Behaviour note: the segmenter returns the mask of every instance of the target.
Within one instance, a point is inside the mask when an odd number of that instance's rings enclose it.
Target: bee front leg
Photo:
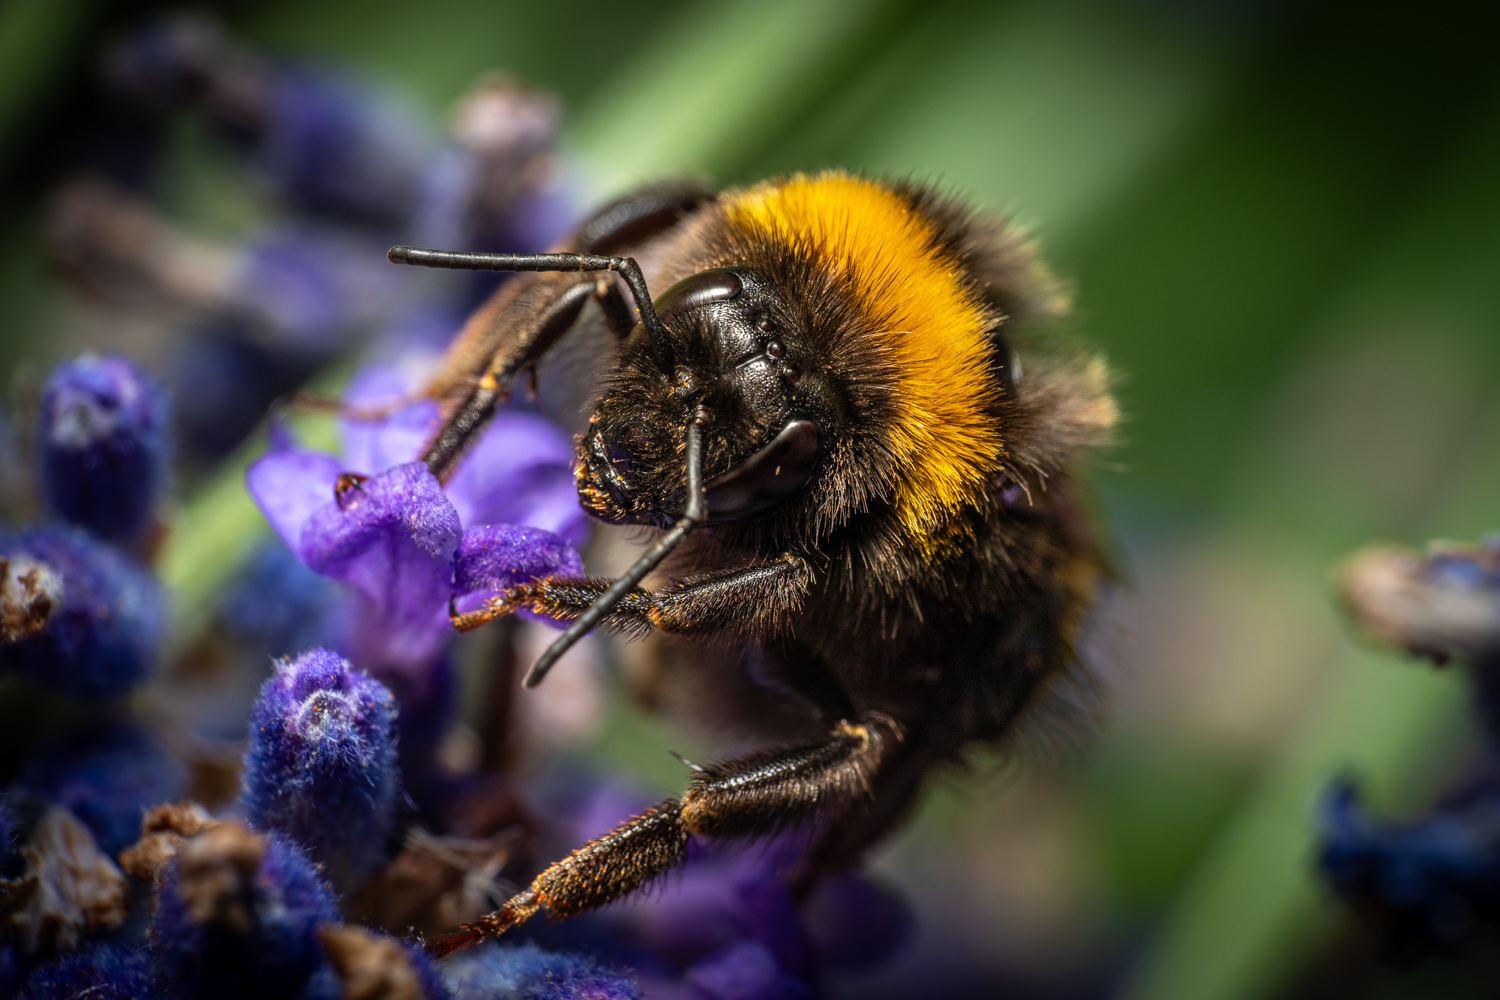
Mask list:
[[[628,594],[605,620],[606,627],[639,635],[654,628],[673,633],[733,632],[765,635],[799,608],[814,579],[809,562],[789,552],[773,563],[694,576],[654,594],[640,587]],[[576,619],[610,587],[613,580],[593,578],[549,578],[512,587],[473,612],[451,615],[455,627],[465,632],[522,607],[562,620]]]
[[[441,481],[452,474],[460,456],[489,422],[497,406],[508,398],[515,377],[538,362],[557,341],[575,325],[587,301],[620,299],[612,274],[581,281],[560,281],[550,278],[536,281],[511,298],[496,298],[504,307],[493,313],[483,308],[470,322],[470,327],[498,328],[504,331],[499,344],[479,378],[456,408],[451,412],[426,449],[422,459]],[[467,328],[459,339],[473,336]],[[616,310],[606,306],[606,317]]]
[[[828,807],[862,801],[886,751],[901,739],[889,721],[872,719],[863,722],[839,721],[823,741],[779,750],[754,753],[697,770],[681,800],[668,798],[551,865],[496,912],[428,944],[429,951],[441,955],[494,938],[540,911],[561,919],[607,904],[656,879],[683,860],[690,834],[737,839],[770,833],[808,818]]]

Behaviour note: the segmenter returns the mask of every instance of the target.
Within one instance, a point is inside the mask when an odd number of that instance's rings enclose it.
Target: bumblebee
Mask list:
[[[679,183],[646,188],[604,207],[579,229],[564,252],[520,256],[392,248],[394,263],[532,273],[503,285],[466,325],[428,394],[445,401],[445,421],[423,457],[439,478],[449,475],[495,408],[587,314],[614,334],[613,361],[576,449],[576,478],[583,508],[605,522],[648,526],[662,533],[621,579],[551,578],[516,587],[453,619],[464,630],[523,607],[572,622],[524,679],[536,685],[562,652],[592,627],[668,634],[702,693],[767,748],[693,770],[689,787],[551,865],[498,911],[429,944],[439,954],[492,937],[541,910],[561,918],[607,904],[655,878],[682,860],[690,835],[746,839],[798,823],[812,829],[806,872],[848,865],[905,816],[934,768],[962,760],[975,746],[1004,743],[1078,667],[1077,637],[1106,570],[1098,542],[1074,495],[1079,461],[1107,439],[1117,416],[1103,363],[1082,353],[1023,344],[1018,338],[1059,318],[1062,296],[1021,232],[916,184],[826,171],[717,192]],[[670,582],[652,591],[641,584],[660,566]]]

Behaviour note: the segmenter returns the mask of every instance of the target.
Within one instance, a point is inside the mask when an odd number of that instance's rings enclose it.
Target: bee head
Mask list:
[[[799,367],[800,340],[793,315],[773,284],[748,269],[709,269],[683,279],[656,300],[655,307],[671,343],[665,367],[640,326],[625,344],[621,362],[578,446],[579,486],[583,506],[593,515],[614,523],[670,524],[686,510],[683,426],[700,405],[710,417],[704,440],[705,497],[709,524],[748,520],[777,508],[803,492],[814,479],[826,444],[820,423],[819,378]]]

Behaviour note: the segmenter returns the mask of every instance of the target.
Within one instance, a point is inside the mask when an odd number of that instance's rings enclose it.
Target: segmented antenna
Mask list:
[[[509,272],[579,272],[608,270],[620,274],[630,291],[646,331],[653,356],[660,371],[668,376],[672,375],[674,361],[671,345],[649,294],[643,274],[634,258],[571,253],[518,254],[447,251],[400,246],[388,250],[387,257],[392,263],[441,268]]]

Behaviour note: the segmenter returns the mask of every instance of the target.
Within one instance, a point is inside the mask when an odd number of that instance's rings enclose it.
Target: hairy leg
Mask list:
[[[688,634],[726,631],[762,634],[799,607],[812,582],[812,569],[804,559],[789,553],[774,563],[696,576],[654,594],[640,587],[628,594],[605,621],[606,626],[628,632],[643,633],[653,628],[672,633]],[[588,608],[612,585],[612,580],[591,578],[550,578],[517,586],[489,600],[480,609],[451,616],[456,628],[465,632],[522,607],[565,620],[572,620]]]
[[[873,721],[863,723],[839,722],[824,741],[787,749],[750,754],[698,770],[682,799],[666,799],[548,867],[499,910],[429,944],[429,950],[440,955],[496,937],[540,911],[559,918],[576,915],[618,899],[664,873],[683,859],[690,833],[732,839],[765,834],[807,818],[829,806],[859,800],[867,795],[883,754],[899,738],[891,725]]]

